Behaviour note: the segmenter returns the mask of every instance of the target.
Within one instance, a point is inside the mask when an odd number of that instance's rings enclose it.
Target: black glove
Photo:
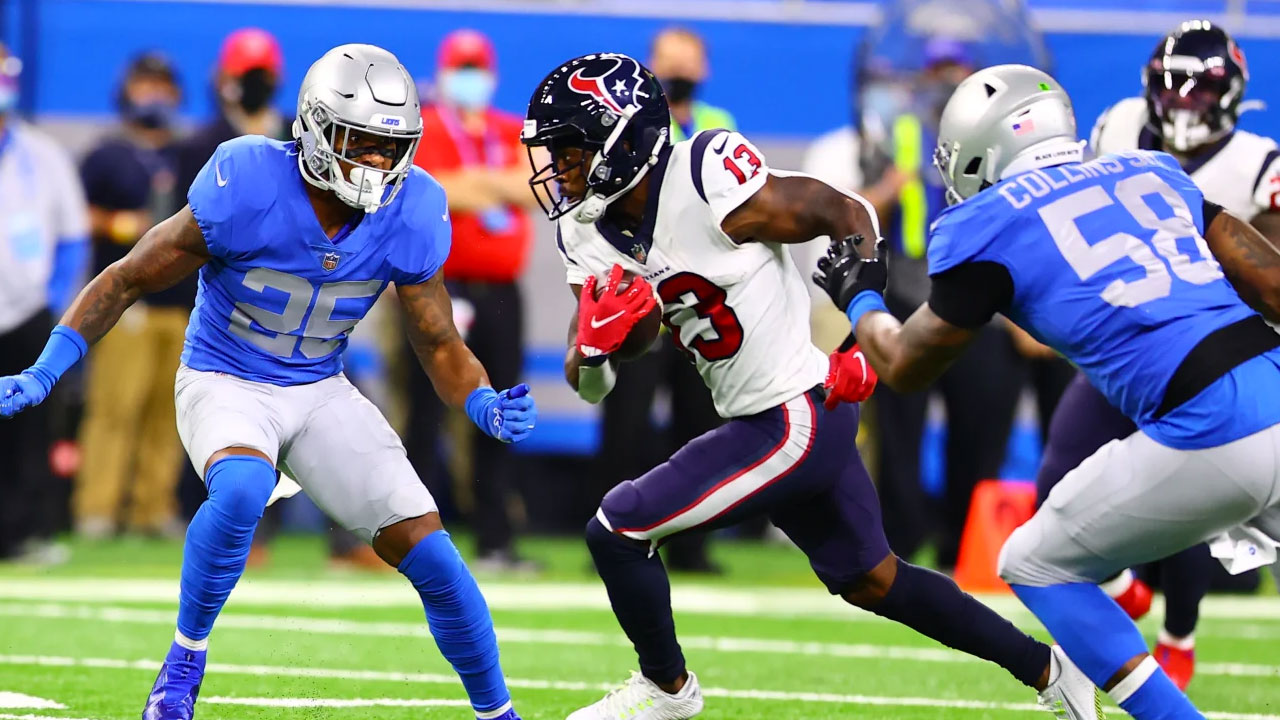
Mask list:
[[[832,241],[826,255],[817,262],[817,271],[812,274],[812,280],[829,295],[836,307],[845,312],[854,298],[863,291],[872,290],[883,295],[887,285],[887,260],[884,256],[884,239],[877,240],[872,258],[868,259],[861,256],[857,249],[866,241],[861,234]]]

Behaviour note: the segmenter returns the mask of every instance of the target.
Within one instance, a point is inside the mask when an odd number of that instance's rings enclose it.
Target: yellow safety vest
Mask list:
[[[897,116],[893,124],[894,164],[898,171],[913,176],[912,180],[903,185],[899,193],[899,224],[904,254],[910,258],[922,258],[926,249],[928,206],[924,185],[920,178],[923,156],[923,132],[919,119],[910,113]]]

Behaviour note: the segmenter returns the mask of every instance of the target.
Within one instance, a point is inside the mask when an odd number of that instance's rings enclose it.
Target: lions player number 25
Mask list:
[[[242,282],[244,286],[258,293],[275,291],[288,297],[282,312],[276,312],[245,302],[238,302],[231,316],[230,332],[238,337],[276,356],[287,358],[293,356],[295,349],[300,349],[305,358],[325,357],[339,346],[341,336],[355,327],[356,319],[333,319],[332,315],[339,299],[372,298],[383,284],[378,280],[324,283],[318,289],[305,279],[291,274],[260,267],[247,272]],[[307,323],[302,338],[290,334],[302,327],[304,317]],[[262,330],[252,327],[255,322]]]
[[[686,353],[696,352],[707,361],[712,362],[729,358],[739,352],[743,339],[743,329],[734,310],[725,304],[726,294],[723,289],[701,276],[688,272],[680,272],[662,281],[656,290],[665,305],[688,304],[689,295],[695,300],[690,306],[697,318],[709,322],[713,335],[709,335],[704,327],[687,343],[682,340],[680,326],[673,321],[674,317],[687,311],[678,311],[663,318],[677,346]]]
[[[1112,193],[1099,186],[1088,187],[1046,205],[1038,211],[1061,253],[1083,282],[1100,271],[1127,258],[1145,270],[1146,277],[1135,280],[1113,280],[1100,292],[1101,299],[1115,306],[1134,307],[1169,295],[1171,291],[1170,269],[1181,280],[1198,285],[1208,284],[1224,276],[1196,227],[1190,210],[1180,195],[1154,173],[1143,173],[1117,182]],[[1101,240],[1090,243],[1083,235],[1077,221],[1086,215],[1113,205],[1117,202],[1144,228],[1155,231],[1148,243],[1127,232],[1115,232]],[[1144,198],[1158,194],[1173,211],[1173,217],[1159,218]],[[1202,259],[1194,261],[1178,248],[1178,238],[1188,238],[1193,242]]]

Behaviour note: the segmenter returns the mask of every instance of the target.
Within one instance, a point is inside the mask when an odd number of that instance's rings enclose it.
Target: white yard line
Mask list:
[[[687,635],[680,638],[683,648],[728,653],[751,653],[952,663],[978,662],[974,657],[949,649],[889,645],[794,641],[762,638]],[[376,637],[432,637],[426,625],[421,623],[361,621],[331,618],[289,617],[224,613],[218,620],[218,628]],[[174,622],[173,611],[79,605],[0,603],[0,616],[168,626]],[[499,626],[497,632],[500,642],[507,644],[586,646],[629,646],[627,639],[619,633],[514,628]],[[1280,677],[1280,666],[1233,663],[1200,663],[1197,668],[1199,674],[1241,677]]]
[[[846,622],[887,622],[872,613],[856,610],[818,588],[738,588],[677,583],[671,595],[675,612],[735,616],[836,618]],[[420,598],[403,580],[370,579],[354,581],[327,580],[317,581],[264,580],[245,578],[237,586],[228,605],[339,607],[420,607]],[[178,594],[176,571],[174,580],[109,578],[38,578],[0,577],[0,599],[103,603],[118,602],[176,602]],[[491,609],[533,611],[609,610],[608,600],[601,583],[509,583],[484,581],[480,585]],[[1201,607],[1202,619],[1280,621],[1280,599],[1273,597],[1209,597]],[[981,601],[1007,617],[1029,619],[1030,615],[1012,595],[981,595]],[[1152,612],[1158,615],[1162,607],[1158,597]]]
[[[1000,703],[983,701],[913,697],[888,697],[861,695],[755,690],[741,690],[707,687],[702,690],[705,696],[747,700],[853,705],[914,707],[1042,712],[1038,706],[1028,703]],[[309,668],[211,663],[207,670],[212,673],[353,680],[378,680],[403,683],[441,684],[458,685],[458,679],[453,675],[384,672],[322,668]],[[129,661],[117,659],[6,655],[0,655],[0,665],[106,668],[156,671],[161,663],[148,660]],[[609,689],[612,685],[532,679],[507,678],[509,687],[521,689],[545,689],[567,691],[599,691]],[[1280,715],[1248,714],[1209,711],[1204,714],[1213,720],[1280,720]],[[28,720],[43,716],[0,715],[0,720]],[[70,718],[63,719],[45,718],[45,720],[78,720]]]
[[[65,705],[52,700],[10,691],[0,691],[0,708],[13,709],[66,709]]]

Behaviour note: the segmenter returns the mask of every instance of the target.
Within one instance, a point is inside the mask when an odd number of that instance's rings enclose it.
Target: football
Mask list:
[[[662,308],[661,300],[655,297],[656,303],[654,308],[635,324],[618,350],[612,356],[622,361],[634,360],[644,355],[650,348],[658,336],[661,328]],[[627,272],[619,284],[619,291],[624,290],[630,286],[635,274]],[[603,285],[598,285],[597,290],[597,299],[603,292]]]

